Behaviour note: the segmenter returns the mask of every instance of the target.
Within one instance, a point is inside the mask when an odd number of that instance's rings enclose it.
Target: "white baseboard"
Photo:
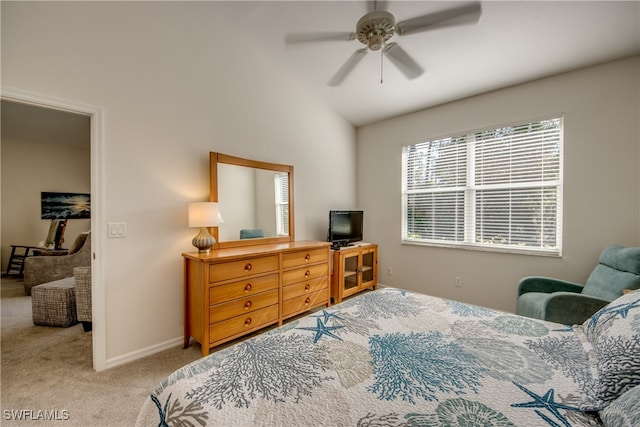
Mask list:
[[[183,337],[179,337],[145,348],[126,354],[109,359],[106,360],[106,369],[108,369],[122,365],[136,360],[174,347],[183,345]]]

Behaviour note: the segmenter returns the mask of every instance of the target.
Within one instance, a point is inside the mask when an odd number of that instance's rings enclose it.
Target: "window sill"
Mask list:
[[[536,256],[560,258],[562,257],[561,251],[548,251],[525,248],[521,249],[517,248],[500,246],[484,246],[468,244],[448,244],[437,242],[411,240],[403,239],[401,242],[402,245],[434,247],[450,249],[468,250],[472,251],[489,252],[522,255]]]

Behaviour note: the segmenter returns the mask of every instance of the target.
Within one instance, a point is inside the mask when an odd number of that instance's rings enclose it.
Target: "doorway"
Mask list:
[[[91,211],[90,228],[92,232],[92,313],[93,327],[92,336],[93,358],[93,369],[99,371],[106,368],[106,356],[105,299],[100,258],[103,233],[100,226],[102,215],[102,195],[101,186],[103,169],[99,160],[102,144],[101,126],[103,113],[101,108],[83,105],[68,101],[44,97],[8,89],[2,87],[1,99],[4,119],[5,113],[22,114],[13,116],[12,120],[26,120],[26,116],[31,114],[30,120],[37,119],[37,125],[33,124],[22,130],[29,133],[25,136],[33,141],[47,137],[50,144],[68,144],[64,150],[74,151],[73,144],[77,150],[90,150],[86,159],[88,163],[81,166],[89,169],[91,201]],[[34,160],[25,168],[23,176],[53,176],[57,174],[55,156],[51,155],[48,163]],[[51,127],[51,123],[70,125],[66,135],[61,137],[56,133],[62,131]],[[20,186],[20,176],[13,174],[10,183],[3,181],[3,187],[10,185]],[[67,241],[72,243],[77,230],[68,229]],[[7,123],[3,120],[2,125],[4,142]],[[48,128],[43,135],[38,133],[37,128]],[[2,192],[2,205],[5,205],[5,191]],[[6,230],[3,230],[3,241],[8,245],[10,241],[4,239]],[[3,247],[3,263],[6,262],[4,254],[6,244]],[[84,143],[80,135],[84,133]],[[3,216],[3,229],[6,224]],[[80,144],[89,144],[82,148]],[[50,152],[50,148],[42,151]],[[86,127],[83,132],[82,126]]]

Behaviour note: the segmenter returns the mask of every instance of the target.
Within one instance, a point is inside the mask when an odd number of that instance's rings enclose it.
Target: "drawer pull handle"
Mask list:
[[[310,297],[307,297],[305,300],[305,306],[308,306],[309,305],[311,300],[310,301]]]
[[[244,288],[245,292],[247,292],[251,291],[252,287],[251,283],[247,283]]]
[[[305,261],[309,261],[311,257],[310,258],[310,254],[307,253],[305,256]]]
[[[309,291],[311,287],[310,284],[306,284],[304,289],[308,292]]]
[[[305,278],[308,278],[310,275],[311,274],[309,270],[306,270],[305,273]]]
[[[251,263],[248,263],[244,266],[244,270],[248,272],[252,270],[252,265]]]
[[[245,302],[244,306],[245,310],[249,309],[252,305],[252,302],[250,301],[246,301],[248,302]]]
[[[251,318],[247,318],[244,323],[245,326],[249,326],[252,322],[252,319]]]

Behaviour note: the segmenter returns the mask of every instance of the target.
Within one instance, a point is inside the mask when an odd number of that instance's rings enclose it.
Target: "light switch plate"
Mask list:
[[[126,223],[108,223],[108,237],[111,238],[122,238],[126,237]]]

